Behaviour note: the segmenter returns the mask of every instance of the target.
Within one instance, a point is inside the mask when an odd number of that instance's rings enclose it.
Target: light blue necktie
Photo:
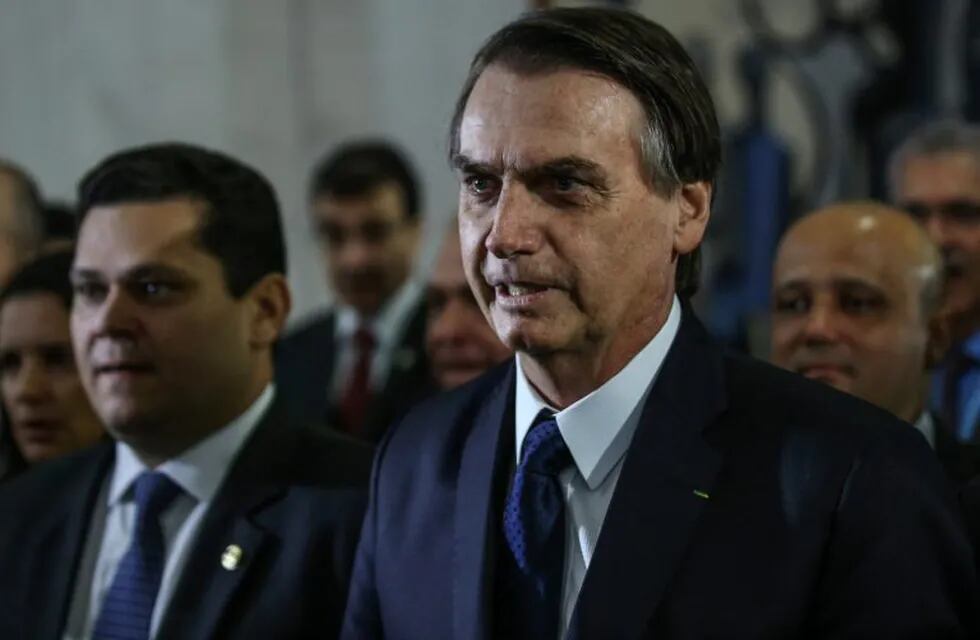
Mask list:
[[[119,564],[116,574],[104,600],[93,634],[93,640],[148,640],[153,611],[165,564],[165,546],[159,516],[183,490],[164,474],[157,472],[145,472],[135,480],[134,491],[137,513],[131,544]]]

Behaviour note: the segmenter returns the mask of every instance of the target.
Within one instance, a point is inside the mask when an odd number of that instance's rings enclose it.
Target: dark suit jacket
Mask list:
[[[707,638],[962,638],[973,621],[977,590],[972,553],[955,496],[927,444],[913,429],[870,405],[760,362],[723,355],[687,310],[680,329],[648,399],[625,461],[573,614],[569,637],[585,640]],[[502,493],[513,467],[514,368],[511,363],[461,388],[423,403],[389,434],[376,456],[369,506],[356,561],[342,639],[372,638],[481,640],[493,637],[494,554],[501,534]]]
[[[188,640],[212,638],[282,639],[336,637],[345,603],[350,566],[363,513],[370,462],[369,448],[342,436],[311,431],[282,423],[281,410],[274,405],[245,445],[206,514],[158,632],[157,638]],[[35,469],[0,488],[0,638],[7,640],[61,640],[70,607],[77,571],[94,504],[114,458],[114,444],[108,443]],[[223,570],[219,560],[228,544],[237,544],[245,551],[237,570]]]
[[[942,422],[937,416],[933,415],[935,443],[935,450],[941,464],[956,485],[961,486],[965,484],[980,473],[980,442],[959,442],[955,436]]]
[[[291,417],[299,421],[337,426],[336,408],[330,405],[329,393],[338,350],[335,339],[336,313],[328,312],[288,336],[277,345],[276,365],[277,389]],[[413,312],[403,332],[401,342],[392,359],[392,364],[387,381],[372,401],[365,426],[359,435],[370,441],[378,441],[389,425],[402,416],[415,404],[430,393],[432,386],[428,361],[425,350],[425,308],[420,304]]]

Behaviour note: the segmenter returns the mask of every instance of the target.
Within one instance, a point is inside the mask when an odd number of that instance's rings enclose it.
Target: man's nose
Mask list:
[[[30,357],[24,359],[14,381],[14,387],[12,395],[15,402],[33,403],[44,399],[49,395],[50,386],[46,368],[37,358]]]
[[[810,343],[828,343],[836,341],[839,336],[838,315],[832,305],[826,304],[813,304],[807,315],[803,327],[803,335],[805,340]]]
[[[539,249],[543,238],[539,225],[540,205],[529,191],[518,183],[506,183],[494,207],[492,227],[486,239],[486,249],[498,258],[504,259],[520,254],[531,254]]]

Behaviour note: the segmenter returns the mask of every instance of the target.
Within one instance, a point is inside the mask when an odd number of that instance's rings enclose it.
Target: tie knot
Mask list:
[[[135,480],[134,494],[141,520],[149,518],[157,519],[159,516],[182,491],[181,487],[163,473],[157,472],[144,472]]]
[[[376,340],[372,331],[367,326],[360,326],[355,332],[353,336],[353,341],[358,350],[364,352],[372,351],[376,345]]]
[[[572,463],[572,458],[569,450],[560,433],[557,422],[553,416],[542,412],[524,438],[522,450],[522,465],[529,471],[541,474],[556,476]]]

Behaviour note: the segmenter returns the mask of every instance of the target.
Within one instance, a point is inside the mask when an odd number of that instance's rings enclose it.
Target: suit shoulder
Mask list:
[[[484,404],[501,393],[506,393],[508,389],[507,381],[512,379],[513,365],[511,360],[493,368],[476,379],[451,390],[439,393],[420,402],[392,427],[383,445],[386,450],[419,450],[434,446],[444,446],[465,438],[474,416]]]
[[[751,421],[760,428],[781,430],[784,434],[820,433],[842,451],[849,450],[853,452],[884,443],[903,449],[929,450],[922,435],[908,424],[889,413],[865,401],[804,377],[750,357],[727,354],[725,359],[730,411]]]
[[[335,313],[331,311],[324,311],[305,319],[292,329],[282,338],[277,346],[278,351],[290,351],[304,348],[311,343],[330,339],[333,335],[335,318]]]
[[[54,497],[68,488],[74,488],[83,477],[92,471],[93,465],[99,465],[108,457],[112,443],[100,443],[94,446],[32,467],[21,474],[0,485],[0,513],[18,513],[20,519],[30,519],[32,513],[46,510]]]
[[[374,450],[370,444],[357,440],[339,432],[302,423],[283,425],[282,432],[288,452],[289,465],[293,472],[311,480],[325,481],[338,486],[366,487],[372,463]]]

